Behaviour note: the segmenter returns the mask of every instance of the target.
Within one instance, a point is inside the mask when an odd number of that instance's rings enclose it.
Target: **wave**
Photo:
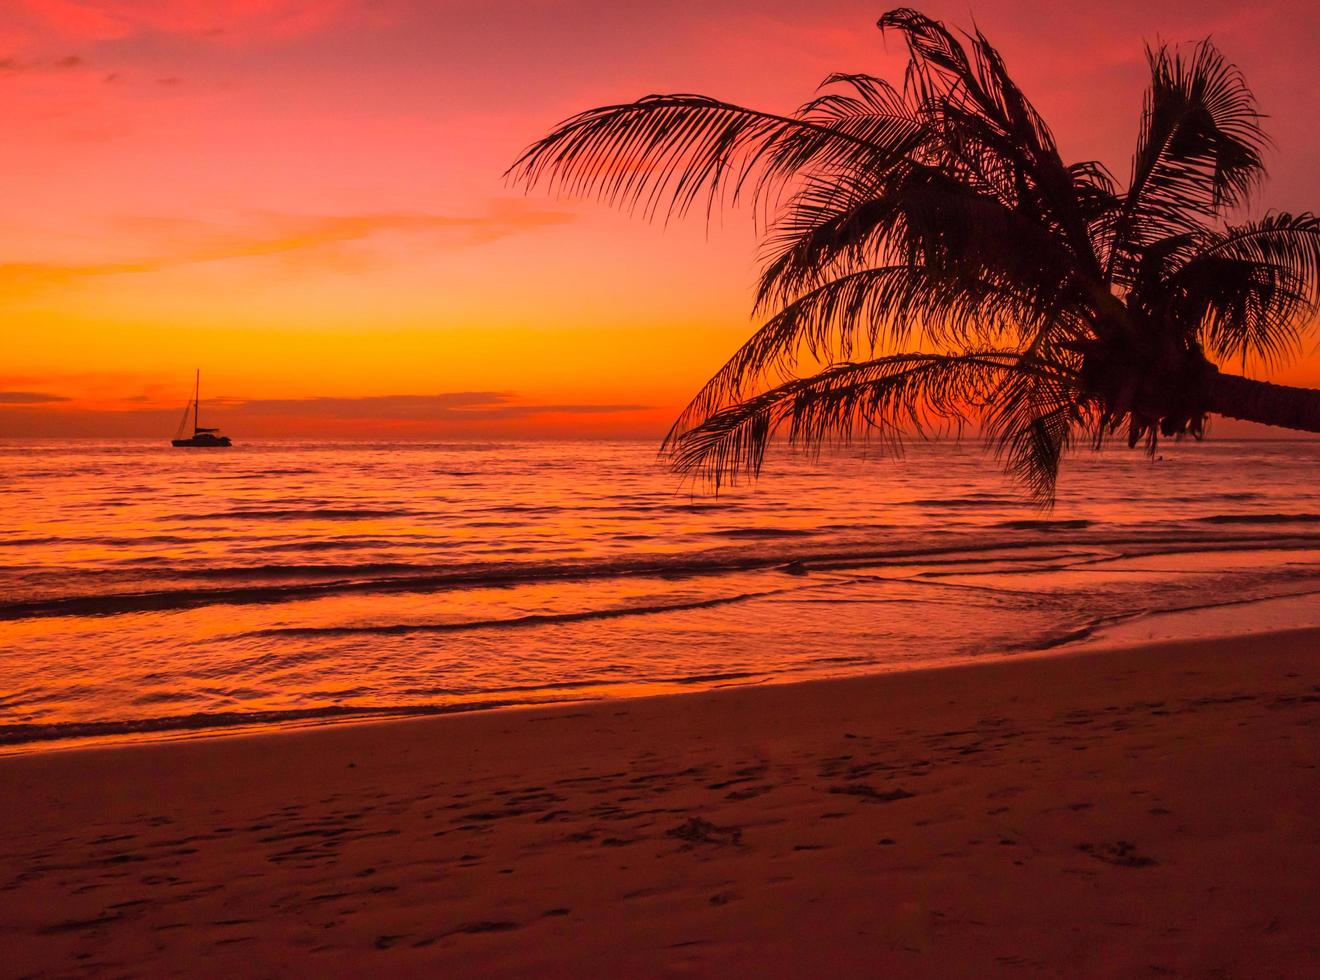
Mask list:
[[[306,578],[331,578],[339,576],[365,576],[400,573],[426,572],[436,567],[396,560],[374,562],[343,562],[310,564],[302,562],[274,563],[259,565],[236,565],[212,568],[176,567],[157,571],[185,578],[210,579],[222,580],[229,579]]]
[[[446,715],[503,708],[583,702],[607,697],[609,688],[634,684],[640,679],[632,676],[617,679],[595,678],[493,687],[477,691],[441,689],[415,689],[402,693],[472,698],[464,701],[442,703],[409,701],[396,704],[324,705],[308,708],[199,712],[130,719],[112,719],[0,725],[0,746],[14,747],[69,740],[142,736],[250,730],[254,728]],[[1320,595],[1320,590],[1308,589],[1279,594],[1265,594],[1219,601],[1195,602],[1169,608],[1114,613],[1059,628],[1018,644],[997,647],[989,656],[1046,650],[1091,639],[1107,627],[1127,621],[1225,606],[1248,605],[1279,599]],[[865,665],[875,661],[869,656],[818,657],[799,666],[780,666],[766,670],[716,671],[645,678],[647,685],[700,686],[810,672],[824,665]],[[339,697],[367,695],[365,688],[332,692]]]
[[[789,550],[778,544],[761,549],[729,548],[675,555],[647,555],[609,560],[469,562],[441,566],[399,562],[313,564],[289,563],[221,568],[157,567],[147,570],[153,580],[238,581],[234,584],[79,593],[0,602],[0,620],[60,616],[92,616],[140,612],[179,611],[211,605],[276,603],[348,594],[383,594],[631,577],[691,577],[780,570],[795,574],[888,564],[978,561],[987,552],[1030,559],[1041,547],[1121,548],[1133,554],[1254,549],[1296,549],[1317,547],[1314,535],[1256,537],[1245,532],[1196,537],[1183,533],[1094,534],[1074,537],[1003,535],[933,544],[900,544],[890,547],[824,545]],[[1090,521],[1038,521],[1004,522],[1003,530],[1085,530]],[[77,576],[84,586],[98,582],[98,573]],[[107,580],[123,580],[117,572]]]
[[[450,714],[518,705],[529,703],[522,700],[499,699],[443,705],[355,706],[332,705],[314,708],[249,712],[206,712],[139,719],[0,725],[0,746],[60,740],[119,736],[284,724],[303,721],[382,717],[399,717]],[[572,698],[557,697],[534,703],[552,703]]]
[[[137,536],[65,536],[54,535],[26,538],[0,538],[0,546],[9,546],[20,547],[53,544],[91,544],[106,547],[135,547],[144,544],[177,544],[192,545],[197,543],[197,539],[191,536],[168,534],[145,534]],[[129,560],[140,561],[144,559],[135,557]]]
[[[483,691],[480,699],[446,703],[404,703],[392,705],[323,705],[314,708],[203,712],[133,719],[0,725],[0,746],[13,746],[52,741],[210,731],[218,729],[245,729],[322,722],[438,716],[513,707],[522,707],[598,700],[592,696],[565,692],[614,687],[636,683],[635,677],[617,680],[597,679],[539,685],[506,686]],[[753,678],[763,675],[748,670],[700,673],[647,679],[647,683],[692,686]],[[522,695],[545,691],[540,697],[500,697],[495,695]]]
[[[782,593],[788,589],[769,589],[711,598],[650,605],[587,610],[565,613],[544,613],[505,618],[437,623],[400,623],[323,627],[283,627],[248,632],[240,635],[245,637],[298,636],[397,635],[461,632],[489,629],[516,629],[609,619],[643,616],[724,606]]]
[[[1305,588],[1284,592],[1266,592],[1227,599],[1197,601],[1159,607],[1120,611],[1093,618],[1084,623],[1036,638],[997,648],[1000,653],[1043,652],[1059,647],[1092,639],[1103,634],[1104,630],[1121,624],[1142,620],[1155,620],[1169,616],[1223,608],[1258,605],[1279,600],[1308,598],[1320,594],[1320,589]]]
[[[1320,514],[1308,513],[1291,514],[1283,513],[1263,513],[1261,514],[1220,514],[1210,515],[1193,518],[1194,522],[1220,525],[1229,524],[1268,524],[1291,523],[1320,523]]]
[[[312,507],[308,508],[239,508],[203,513],[160,515],[159,519],[175,522],[222,522],[226,520],[293,520],[306,519],[329,520],[352,520],[420,516],[418,511],[402,508]]]
[[[1001,495],[984,494],[967,497],[941,498],[929,498],[915,499],[904,502],[904,506],[917,507],[970,508],[997,508],[1014,507],[1021,502]]]
[[[266,542],[241,547],[234,550],[249,553],[284,552],[344,551],[397,549],[401,544],[395,540],[339,537],[303,540],[282,543]]]
[[[1085,519],[1059,520],[1041,519],[1022,519],[997,522],[993,527],[1016,530],[1056,530],[1083,529],[1093,526],[1093,522]]]

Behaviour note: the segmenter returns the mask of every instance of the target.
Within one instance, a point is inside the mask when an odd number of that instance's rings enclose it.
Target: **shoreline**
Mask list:
[[[964,665],[607,701],[368,722],[24,754],[0,759],[0,795],[19,804],[0,813],[0,934],[16,974],[95,972],[241,974],[259,963],[264,974],[516,976],[750,974],[946,976],[1147,976],[1170,972],[1293,977],[1320,960],[1320,910],[1312,894],[1320,853],[1313,817],[1320,801],[1320,630],[1106,648],[1070,648]]]
[[[624,702],[653,697],[683,697],[717,690],[805,684],[821,681],[860,679],[927,670],[941,670],[986,663],[1068,655],[1157,644],[1225,640],[1320,629],[1320,623],[1291,624],[1281,629],[1244,630],[1240,619],[1219,624],[1225,628],[1213,634],[1180,631],[1171,636],[1133,637],[1130,627],[1145,622],[1175,621],[1235,607],[1315,601],[1317,591],[1301,591],[1277,595],[1229,600],[1099,621],[1069,634],[1043,640],[1032,646],[935,659],[911,666],[870,665],[869,669],[839,673],[828,667],[775,672],[739,672],[610,684],[587,682],[540,689],[544,696],[536,700],[501,699],[502,690],[482,692],[469,700],[439,704],[423,703],[393,706],[330,706],[263,713],[213,713],[122,721],[61,722],[27,725],[0,725],[0,765],[7,759],[39,754],[300,731],[581,704]],[[35,737],[15,738],[12,733],[26,729],[40,731]],[[74,734],[44,734],[54,729]],[[629,688],[643,693],[626,693]]]

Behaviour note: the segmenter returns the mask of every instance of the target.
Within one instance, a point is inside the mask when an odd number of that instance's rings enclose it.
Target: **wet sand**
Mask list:
[[[866,678],[243,736],[34,754],[0,760],[0,946],[4,975],[207,976],[483,976],[1300,977],[1320,968],[1320,632],[1306,631],[1019,660]]]

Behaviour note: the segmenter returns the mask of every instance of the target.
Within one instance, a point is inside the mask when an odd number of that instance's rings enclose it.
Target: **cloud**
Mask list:
[[[586,435],[624,436],[655,435],[655,407],[634,404],[545,403],[522,400],[517,393],[504,391],[458,391],[431,394],[273,399],[218,397],[205,401],[204,422],[219,427],[242,443],[267,438],[489,437],[530,438],[550,435],[559,438]],[[179,420],[179,406],[160,407],[161,399],[141,396],[107,398],[89,402],[23,392],[0,393],[0,438],[22,437],[55,438],[86,436],[164,439],[174,432]],[[5,402],[4,394],[45,398],[70,404],[44,404],[34,401]]]
[[[14,391],[0,391],[0,405],[35,405],[71,401],[66,397],[47,393],[28,391]]]
[[[245,42],[289,39],[315,33],[355,17],[365,5],[355,0],[163,0],[20,0],[19,5],[30,21],[47,30],[74,39],[93,43],[118,40],[145,34],[170,34],[212,38],[234,37]]]
[[[318,397],[291,399],[217,399],[213,402],[216,412],[238,416],[257,415],[276,415],[323,418],[329,420],[358,420],[367,419],[420,422],[466,422],[512,420],[552,414],[597,415],[644,411],[651,407],[635,404],[544,404],[520,402],[514,392],[450,392],[427,395],[390,395],[349,398],[341,397]]]
[[[154,271],[164,266],[161,261],[145,260],[133,262],[79,263],[39,262],[20,262],[0,263],[0,288],[20,289],[64,285],[76,279],[125,273]]]
[[[487,244],[513,234],[573,222],[577,216],[571,212],[539,208],[516,199],[490,201],[484,214],[454,215],[406,211],[340,215],[263,214],[243,227],[227,227],[186,219],[139,216],[120,219],[116,228],[156,238],[160,254],[110,261],[16,261],[0,263],[0,289],[28,289],[65,285],[77,280],[116,275],[153,272],[197,263],[258,258],[307,251],[367,240],[381,234],[445,235],[450,245],[469,246]]]
[[[64,71],[88,66],[88,61],[80,55],[70,54],[50,60],[39,59],[24,61],[12,56],[0,58],[0,73],[15,75],[37,72]]]

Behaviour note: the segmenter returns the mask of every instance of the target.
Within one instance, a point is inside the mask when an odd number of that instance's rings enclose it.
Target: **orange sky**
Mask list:
[[[0,108],[8,134],[0,149],[0,435],[171,435],[199,364],[215,422],[241,437],[654,435],[747,332],[756,243],[745,214],[707,231],[698,221],[660,230],[587,203],[513,193],[500,176],[525,143],[574,110],[660,91],[696,91],[777,110],[794,108],[830,70],[861,70],[898,77],[903,51],[871,26],[885,5],[851,0],[665,3],[619,0],[7,0],[0,14]],[[991,1],[924,4],[924,11],[960,24],[973,14],[1054,127],[1066,154],[1126,173],[1145,74],[1142,39],[1190,40],[1212,34],[1255,87],[1277,145],[1262,206],[1320,210],[1320,69],[1313,52],[1320,12],[1316,3],[1124,2],[1090,5]],[[1278,379],[1320,385],[1320,359],[1313,356]]]

